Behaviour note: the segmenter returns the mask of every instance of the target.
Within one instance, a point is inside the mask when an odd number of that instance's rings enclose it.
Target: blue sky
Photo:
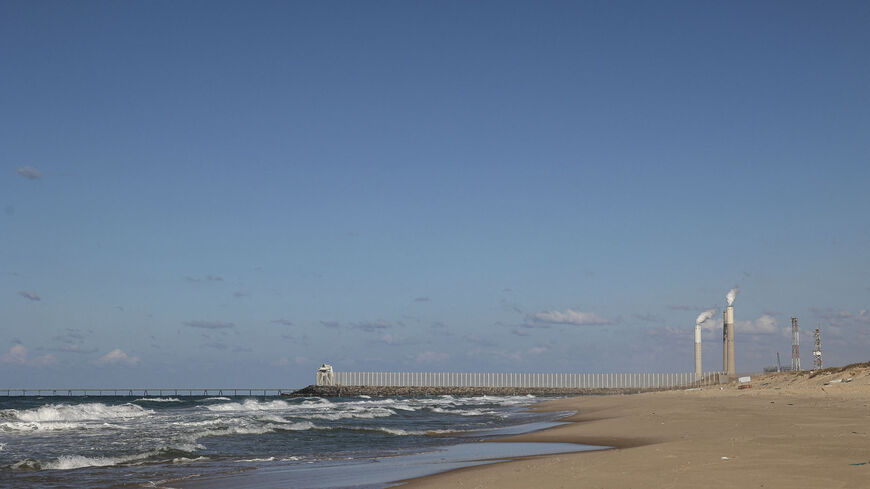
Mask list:
[[[0,6],[0,331],[0,384],[15,386],[305,385],[321,361],[342,370],[569,371],[690,371],[695,316],[711,306],[720,310],[705,326],[704,369],[721,368],[721,310],[730,287],[742,289],[736,301],[738,371],[755,371],[790,353],[789,317],[801,318],[804,364],[810,364],[811,328],[821,325],[826,364],[866,361],[870,338],[870,137],[870,5],[863,2],[317,2],[3,2]]]

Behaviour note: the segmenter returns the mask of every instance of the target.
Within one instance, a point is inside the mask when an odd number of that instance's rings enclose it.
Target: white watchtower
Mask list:
[[[322,364],[322,366],[317,370],[316,375],[316,385],[321,386],[331,386],[335,385],[335,378],[333,368],[331,365],[326,364]]]

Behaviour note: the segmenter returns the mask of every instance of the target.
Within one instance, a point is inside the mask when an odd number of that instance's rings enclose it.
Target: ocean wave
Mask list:
[[[263,414],[255,417],[256,421],[266,422],[281,423],[285,423],[292,422],[280,416],[273,414]]]
[[[209,460],[209,458],[205,456],[202,456],[194,458],[185,457],[181,457],[173,458],[172,461],[173,464],[184,464],[193,462]]]
[[[265,458],[261,458],[243,459],[238,460],[238,462],[252,463],[259,462],[268,462],[275,461],[276,457],[272,456],[272,457]]]
[[[51,461],[42,461],[31,459],[26,459],[12,464],[7,468],[20,471],[63,470],[70,470],[87,467],[99,467],[123,465],[137,465],[147,462],[163,462],[172,460],[189,458],[192,454],[186,451],[175,448],[163,448],[142,453],[117,456],[99,456],[91,457],[80,455],[63,455]]]
[[[257,425],[240,424],[225,426],[211,429],[207,429],[186,434],[183,439],[191,443],[197,444],[200,439],[210,437],[220,437],[240,435],[259,435],[284,431],[301,431],[331,429],[318,426],[308,421],[300,421],[302,422],[276,423],[272,423],[256,426]]]
[[[132,402],[182,402],[179,398],[175,398],[145,397],[147,398],[143,398],[137,399]]]
[[[227,397],[208,397],[206,398],[200,399],[196,402],[216,401],[230,401],[231,399]]]
[[[523,396],[480,396],[468,398],[468,401],[477,404],[493,404],[501,406],[510,406],[530,404],[534,402],[538,402],[536,396],[528,395]]]
[[[412,406],[409,401],[392,399],[386,399],[367,401],[353,401],[339,404],[339,406],[347,406],[368,408],[373,406],[376,407],[386,407],[399,410],[412,412],[417,411],[419,407]]]
[[[320,429],[326,429],[307,421],[303,421],[284,425],[266,425],[274,429],[285,431],[302,431]]]
[[[241,403],[235,402],[204,406],[207,410],[218,412],[237,411],[263,411],[284,410],[291,409],[292,405],[283,400],[265,401],[260,401],[252,399],[247,399]]]
[[[424,431],[403,430],[405,429],[394,428],[380,427],[375,429],[378,431],[385,433],[398,436],[419,436],[428,434]]]
[[[322,413],[300,414],[299,416],[310,419],[318,419],[334,421],[345,419],[372,419],[392,416],[397,413],[391,409],[381,408],[374,408],[369,410],[361,409],[357,409],[345,411]]]
[[[60,431],[92,428],[99,428],[100,426],[89,425],[84,423],[56,422],[6,422],[0,424],[0,432],[24,432],[47,431]]]
[[[433,412],[437,413],[464,416],[479,416],[494,415],[500,417],[504,417],[502,414],[496,411],[479,409],[446,409],[438,407],[430,407],[429,409]]]
[[[132,418],[144,416],[155,413],[134,404],[108,405],[100,403],[87,403],[78,405],[58,404],[53,404],[22,411],[16,410],[6,410],[10,414],[15,420],[28,422],[69,422]]]

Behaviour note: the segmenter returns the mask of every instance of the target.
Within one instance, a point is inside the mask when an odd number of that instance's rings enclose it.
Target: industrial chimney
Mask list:
[[[734,347],[734,311],[733,304],[737,294],[739,293],[739,288],[734,287],[727,293],[726,298],[727,305],[723,315],[723,371],[729,380],[736,378],[736,373]]]
[[[695,375],[696,381],[700,380],[703,374],[702,369],[702,365],[701,324],[713,317],[716,312],[715,307],[704,311],[700,313],[696,320],[694,346],[695,344]]]
[[[725,349],[727,357],[725,372],[729,380],[736,377],[735,355],[734,346],[734,310],[733,305],[728,305],[725,310],[724,315]]]
[[[695,380],[700,381],[703,375],[702,370],[702,353],[701,332],[701,328],[700,324],[696,324],[695,328],[694,347],[695,373]]]

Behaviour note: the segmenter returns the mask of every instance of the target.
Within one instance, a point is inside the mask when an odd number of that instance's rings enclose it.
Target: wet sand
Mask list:
[[[408,481],[403,489],[460,488],[647,488],[736,488],[753,487],[776,488],[870,488],[870,365],[865,364],[840,371],[828,370],[819,375],[782,373],[752,379],[751,389],[738,389],[736,384],[698,390],[563,399],[540,405],[537,409],[578,412],[565,420],[571,423],[543,431],[502,438],[504,442],[565,442],[612,446],[610,450],[541,456],[482,466],[471,467]],[[852,382],[836,381],[852,377]]]

